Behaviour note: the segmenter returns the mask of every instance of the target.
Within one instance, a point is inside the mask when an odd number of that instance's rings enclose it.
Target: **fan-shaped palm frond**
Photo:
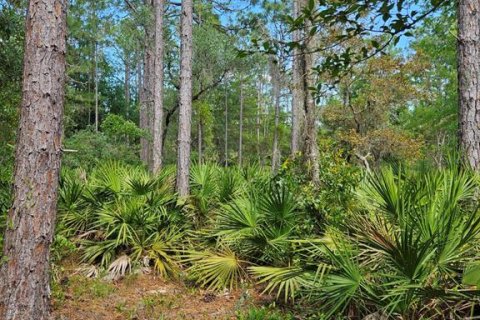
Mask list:
[[[94,169],[91,175],[93,180],[92,185],[96,187],[101,189],[105,189],[110,191],[116,195],[120,194],[124,189],[126,185],[126,178],[128,174],[128,168],[124,165],[117,161],[109,161],[105,163]]]
[[[296,201],[293,195],[285,185],[277,186],[279,185],[272,184],[265,195],[260,199],[260,209],[264,214],[267,225],[278,227],[289,227],[293,225],[295,220]]]
[[[235,168],[223,168],[219,170],[218,177],[218,198],[221,203],[225,203],[231,200],[236,198],[242,194],[242,189],[246,187],[244,183],[244,179],[238,169],[234,167]]]
[[[193,264],[188,270],[197,280],[201,285],[206,287],[209,289],[220,290],[226,288],[232,289],[238,285],[239,281],[245,278],[245,271],[244,266],[246,262],[239,259],[234,252],[227,248],[222,248],[217,251],[204,251],[200,252],[196,251],[188,251],[183,261],[188,262]]]
[[[282,293],[285,301],[289,299],[294,300],[294,299],[298,292],[307,282],[306,278],[311,277],[311,274],[307,274],[302,268],[296,267],[279,267],[257,266],[253,266],[248,269],[259,281],[259,283],[265,283],[267,284],[264,291],[270,293],[275,292],[278,299]]]
[[[191,195],[195,202],[196,207],[202,215],[206,215],[211,207],[217,202],[218,189],[217,188],[217,167],[213,165],[209,164],[196,164],[191,167],[190,174],[191,191]]]
[[[252,237],[259,233],[261,215],[258,211],[256,204],[249,199],[245,198],[238,198],[225,205],[219,210],[217,222],[217,235],[224,235],[236,239],[241,239],[245,237]]]

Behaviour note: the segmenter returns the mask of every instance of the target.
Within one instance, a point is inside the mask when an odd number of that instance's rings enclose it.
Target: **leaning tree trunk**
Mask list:
[[[156,173],[161,169],[163,157],[162,150],[163,152],[163,81],[164,77],[163,70],[163,57],[164,53],[163,28],[164,0],[154,0],[155,24],[155,46],[154,69],[154,90],[153,94],[154,104],[152,133],[153,137],[152,156],[152,172]]]
[[[460,0],[458,7],[458,80],[459,102],[459,121],[460,147],[466,161],[475,171],[480,170],[480,2],[477,0]]]
[[[292,95],[292,121],[291,144],[291,154],[294,155],[302,149],[302,136],[305,123],[305,93],[306,89],[304,83],[305,72],[303,51],[302,48],[295,47],[293,53],[293,59],[292,72],[293,76]],[[293,0],[293,15],[295,18],[299,16],[304,4],[302,0]],[[295,30],[293,33],[293,40],[300,44],[302,36],[301,30]]]
[[[1,270],[0,292],[1,302],[0,318],[7,320],[48,319],[50,310],[49,265],[50,245],[52,241],[55,224],[61,152],[61,136],[64,101],[66,34],[66,18],[67,0],[46,0],[40,1],[30,0],[26,17],[26,31],[23,78],[23,93],[16,147],[15,169],[13,190],[14,198],[12,207],[9,212],[4,245],[4,255],[1,259],[4,263]]]
[[[183,0],[181,14],[181,54],[180,77],[180,96],[179,113],[178,136],[177,166],[176,189],[180,197],[184,197],[189,195],[189,177],[190,165],[191,143],[191,128],[192,106],[192,69],[193,47],[192,35],[193,13],[193,0]]]

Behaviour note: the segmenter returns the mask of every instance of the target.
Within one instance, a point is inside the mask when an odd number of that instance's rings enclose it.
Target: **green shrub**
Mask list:
[[[125,163],[135,165],[142,166],[139,156],[139,148],[138,144],[130,144],[121,139],[116,140],[102,132],[93,132],[92,130],[86,129],[77,132],[70,137],[66,138],[64,142],[64,148],[68,150],[64,154],[62,161],[62,166],[69,168],[83,168],[89,170],[106,161],[121,159]]]
[[[253,269],[261,279],[265,279],[269,287],[287,292],[286,286],[290,281],[291,297],[304,293],[307,299],[320,305],[321,316],[326,319],[353,315],[361,318],[374,313],[403,318],[432,318],[446,314],[454,318],[466,318],[480,293],[467,276],[475,266],[468,264],[477,259],[476,243],[480,234],[480,216],[475,203],[477,184],[471,174],[461,171],[456,168],[426,173],[388,169],[367,176],[357,191],[358,208],[350,220],[345,221],[341,229],[332,235],[333,242],[322,239],[303,240],[305,257],[295,264],[303,270],[288,273],[286,269],[273,268]]]
[[[137,141],[139,138],[148,136],[146,132],[138,127],[135,123],[129,120],[124,119],[122,116],[110,113],[109,113],[103,121],[101,125],[102,130],[111,140],[116,141],[122,141],[126,143]]]
[[[288,314],[283,314],[279,312],[274,310],[270,310],[264,307],[252,307],[246,311],[242,312],[237,315],[237,319],[242,320],[289,320],[294,318]]]
[[[338,226],[343,221],[348,218],[347,214],[354,205],[354,191],[362,176],[361,171],[356,167],[349,163],[345,157],[346,152],[329,140],[325,139],[320,142],[320,150],[319,161],[320,173],[319,178],[320,182],[317,186],[312,183],[303,164],[301,155],[286,160],[283,164],[275,179],[280,184],[287,184],[297,196],[297,202],[299,207],[307,213],[305,222],[301,226],[303,234],[322,233],[326,224]]]
[[[81,171],[64,171],[61,186],[59,204],[59,231],[68,237],[78,239],[83,255],[83,261],[92,264],[98,264],[109,271],[112,276],[124,275],[136,265],[151,266],[163,276],[176,274],[175,248],[182,242],[183,229],[183,219],[174,206],[173,178],[171,169],[166,169],[154,177],[141,168],[133,167],[116,162],[108,162],[96,168],[89,175]]]

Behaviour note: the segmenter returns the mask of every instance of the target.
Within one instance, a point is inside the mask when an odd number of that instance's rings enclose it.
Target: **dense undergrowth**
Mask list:
[[[57,232],[53,249],[54,264],[69,255],[79,255],[78,267],[86,276],[117,279],[135,272],[155,272],[163,277],[191,281],[207,289],[220,290],[254,285],[286,305],[301,304],[303,313],[317,319],[364,317],[372,314],[410,319],[463,318],[477,314],[476,304],[480,293],[476,288],[479,284],[478,239],[480,231],[480,218],[477,205],[478,177],[455,167],[427,172],[397,167],[386,167],[373,173],[363,173],[332,155],[325,159],[320,186],[314,186],[304,177],[295,160],[286,161],[277,175],[272,176],[269,170],[257,165],[224,168],[214,164],[193,165],[191,172],[191,197],[179,200],[174,193],[174,167],[166,167],[156,176],[139,167],[108,160],[88,171],[81,169],[64,169],[61,181]]]

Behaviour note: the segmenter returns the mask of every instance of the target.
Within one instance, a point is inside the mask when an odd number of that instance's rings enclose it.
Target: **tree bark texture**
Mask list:
[[[50,306],[49,267],[50,246],[54,233],[61,155],[62,122],[65,92],[66,16],[67,0],[30,0],[27,11],[23,79],[23,93],[17,139],[13,190],[14,198],[12,207],[9,211],[5,235],[3,264],[1,268],[0,295],[2,302],[0,306],[0,318],[8,320],[48,319]]]
[[[319,154],[317,140],[316,113],[316,105],[314,93],[310,88],[315,87],[315,79],[312,72],[313,68],[313,54],[310,52],[314,52],[313,37],[306,37],[304,47],[306,51],[303,53],[304,66],[303,76],[304,82],[304,107],[305,117],[304,140],[304,155],[305,163],[309,171],[312,182],[316,184],[319,182],[319,164],[318,160]],[[311,22],[307,19],[305,22],[305,34],[308,35],[311,27]]]
[[[139,120],[139,127],[144,130],[148,130],[148,109],[147,102],[148,98],[147,91],[146,87],[148,83],[148,65],[147,61],[146,50],[145,50],[143,59],[142,78],[140,90],[140,97]],[[145,136],[140,139],[141,148],[140,151],[140,157],[143,163],[148,163],[148,140]]]
[[[153,96],[154,100],[153,107],[153,128],[152,133],[153,137],[152,156],[152,172],[156,173],[162,168],[163,152],[163,136],[162,138],[163,130],[163,86],[164,74],[163,67],[164,47],[163,26],[164,4],[164,0],[154,0],[155,24],[155,46],[154,69],[154,84]]]
[[[143,101],[140,107],[140,128],[152,134],[152,127],[153,91],[154,55],[152,45],[154,41],[155,34],[153,25],[149,23],[145,25],[144,61],[142,89],[143,91]],[[151,144],[148,138],[141,138],[141,160],[151,168],[152,159],[151,152]],[[152,0],[144,0],[145,5],[153,8]]]
[[[181,12],[181,54],[180,77],[180,94],[178,139],[176,189],[179,196],[182,197],[189,195],[189,177],[191,149],[191,129],[192,107],[192,69],[193,47],[192,35],[193,15],[193,0],[183,0]]]
[[[458,74],[459,106],[459,136],[460,148],[464,156],[465,161],[476,171],[480,170],[480,2],[477,0],[460,0],[458,7]]]
[[[303,81],[305,74],[304,57],[302,48],[295,47],[293,53],[293,57],[292,74],[293,78],[292,95],[293,100],[292,103],[292,121],[291,144],[291,154],[294,155],[302,150],[302,140],[303,130],[305,123],[305,92],[306,90],[304,80]],[[293,15],[295,18],[299,16],[305,4],[302,0],[293,0]],[[295,30],[293,33],[293,41],[301,44],[302,40],[302,34],[301,30]]]
[[[272,152],[272,171],[275,172],[278,170],[280,163],[280,152],[278,144],[279,144],[279,136],[278,132],[280,111],[280,77],[279,62],[276,62],[271,59],[270,64],[272,79],[273,90],[274,108],[274,132]]]

